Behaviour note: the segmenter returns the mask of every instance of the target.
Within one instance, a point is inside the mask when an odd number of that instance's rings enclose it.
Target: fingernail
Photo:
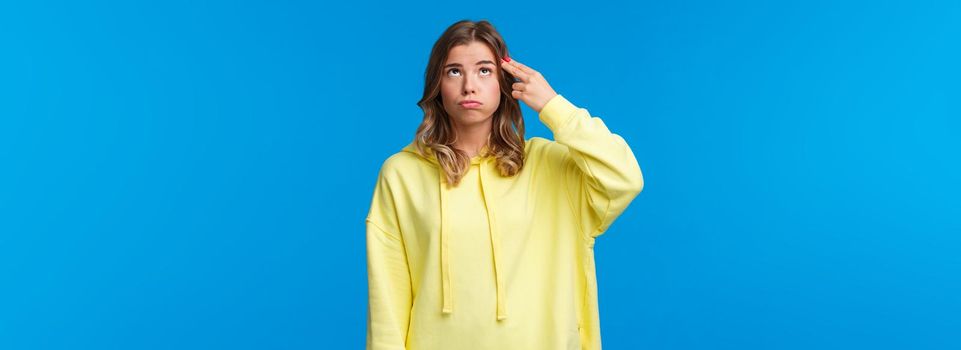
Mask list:
[[[510,57],[506,56],[504,58],[505,61],[509,62],[511,61]]]

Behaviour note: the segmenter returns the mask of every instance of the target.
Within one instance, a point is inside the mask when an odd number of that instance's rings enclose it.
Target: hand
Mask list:
[[[522,101],[535,111],[539,113],[546,103],[557,94],[551,87],[540,73],[514,60],[509,61],[502,58],[501,65],[504,70],[521,80],[512,84],[512,97]]]

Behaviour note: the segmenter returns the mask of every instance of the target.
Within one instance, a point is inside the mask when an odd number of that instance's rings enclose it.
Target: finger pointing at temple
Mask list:
[[[504,70],[520,80],[519,82],[514,82],[511,87],[512,91],[511,96],[520,100],[536,111],[539,112],[547,102],[557,94],[551,87],[541,73],[515,60],[510,60],[502,59],[501,65]]]

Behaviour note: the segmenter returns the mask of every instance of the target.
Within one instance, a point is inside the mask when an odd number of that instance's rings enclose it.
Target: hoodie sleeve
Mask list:
[[[405,349],[412,299],[410,276],[404,243],[399,233],[394,202],[382,167],[374,192],[366,222],[367,266],[368,270],[368,308],[366,349],[370,350]]]
[[[594,238],[604,233],[607,229],[641,191],[644,183],[640,167],[631,149],[622,137],[611,132],[600,118],[591,116],[587,110],[574,105],[561,95],[555,95],[540,111],[539,118],[553,133],[556,144],[564,145],[551,157],[559,160],[564,178],[558,185],[565,186],[582,231]]]

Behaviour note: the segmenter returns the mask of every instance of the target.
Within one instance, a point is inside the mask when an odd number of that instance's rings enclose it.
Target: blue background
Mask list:
[[[4,2],[0,10],[0,349],[362,349],[366,316],[364,221],[380,162],[410,141],[422,115],[417,102],[431,45],[447,26],[460,19],[490,19],[504,35],[514,58],[542,72],[556,90],[600,118],[631,145],[645,174],[646,188],[596,245],[603,341],[608,349],[961,349],[961,140],[961,68],[961,3],[889,1],[721,2],[684,1],[633,3],[439,2],[422,4],[195,1]],[[525,105],[529,137],[552,135]]]

